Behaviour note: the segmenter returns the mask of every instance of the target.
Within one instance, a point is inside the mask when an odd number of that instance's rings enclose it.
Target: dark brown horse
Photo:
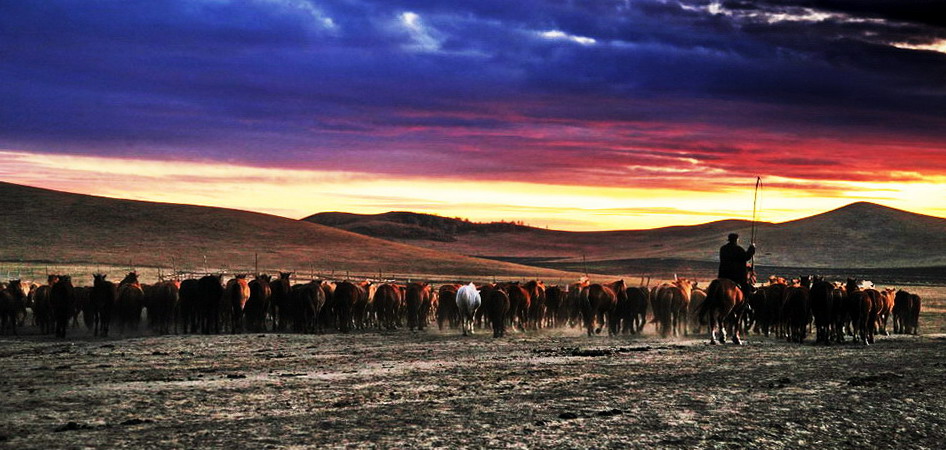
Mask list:
[[[791,342],[802,343],[806,337],[808,326],[811,320],[810,297],[810,288],[799,283],[791,286],[786,289],[781,316],[788,334],[787,339]]]
[[[894,333],[901,334],[918,334],[918,323],[921,306],[921,300],[919,296],[908,292],[904,290],[898,290],[895,295],[893,311],[893,322]]]
[[[455,328],[459,326],[459,311],[455,300],[457,292],[460,286],[459,284],[447,284],[441,286],[438,290],[438,296],[440,300],[438,303],[436,318],[439,330],[444,330],[444,327]]]
[[[244,308],[244,312],[248,330],[255,332],[265,331],[266,327],[265,323],[266,315],[270,308],[270,303],[272,294],[271,285],[271,276],[264,274],[257,274],[252,281],[248,283],[250,294]]]
[[[862,290],[858,285],[855,279],[848,277],[845,287],[847,297],[846,304],[847,313],[850,320],[852,333],[855,337],[855,339],[866,345],[874,343],[874,327],[876,320],[877,307],[881,306],[881,302],[879,292],[873,289]]]
[[[645,324],[649,300],[649,289],[643,286],[627,288],[623,297],[619,297],[616,314],[619,322],[622,334],[636,334],[641,332]]]
[[[745,300],[743,292],[738,285],[729,279],[721,278],[712,281],[707,290],[707,296],[698,312],[702,324],[708,323],[711,337],[710,344],[725,343],[727,332],[731,335],[734,344],[741,345],[740,332],[740,325],[745,309]],[[717,331],[720,335],[717,341]]]
[[[490,285],[484,285],[480,292],[482,299],[482,304],[480,309],[484,311],[484,317],[491,325],[493,332],[493,337],[497,338],[505,335],[505,326],[506,318],[510,305],[508,294],[503,290]]]
[[[325,298],[325,303],[320,312],[319,313],[318,319],[320,330],[323,330],[329,328],[337,328],[337,319],[335,295],[336,284],[333,282],[325,280],[321,280],[320,285]]]
[[[401,327],[399,313],[401,309],[402,298],[400,289],[396,286],[390,283],[385,283],[378,286],[375,292],[373,302],[377,316],[378,323],[378,327],[391,330]]]
[[[763,288],[765,299],[761,309],[757,312],[756,316],[762,332],[766,337],[773,333],[777,337],[781,337],[787,334],[783,328],[782,312],[785,296],[785,291],[789,288],[785,278],[777,277],[774,280],[770,279],[770,284]]]
[[[821,343],[828,344],[835,335],[834,328],[837,322],[834,316],[836,310],[835,299],[833,295],[834,286],[829,282],[822,280],[816,280],[812,285],[809,294],[809,303],[816,329],[816,343]]]
[[[567,310],[565,306],[566,291],[560,286],[555,285],[546,289],[545,296],[546,319],[545,324],[548,327],[561,327],[567,320]]]
[[[336,285],[334,293],[334,300],[335,312],[337,317],[336,321],[339,331],[345,333],[350,332],[355,325],[353,314],[357,303],[362,301],[362,298],[367,295],[366,289],[359,284],[355,284],[348,281],[342,281]]]
[[[51,303],[56,336],[60,338],[65,338],[66,333],[75,303],[75,291],[70,276],[60,275],[56,283],[52,285],[50,296],[50,303]]]
[[[175,326],[175,332],[191,333],[195,333],[199,332],[198,319],[198,279],[187,279],[182,281],[180,286],[177,319]]]
[[[18,313],[25,308],[26,300],[28,293],[19,279],[10,280],[9,284],[0,291],[0,334],[5,334],[9,331],[13,335],[17,334]]]
[[[621,298],[626,297],[626,286],[624,280],[620,280],[605,284],[590,284],[586,292],[582,294],[583,313],[587,335],[599,334],[607,322],[609,335],[618,334],[618,321],[616,315],[617,305]]]
[[[160,281],[151,287],[148,297],[147,307],[148,317],[152,330],[158,334],[169,334],[173,323],[180,299],[180,291],[181,281],[177,280]]]
[[[91,307],[93,331],[94,335],[106,337],[108,334],[113,312],[118,296],[118,288],[113,282],[106,280],[106,274],[93,274],[93,284],[91,294]]]
[[[54,328],[54,323],[53,312],[50,295],[51,289],[59,280],[59,275],[48,275],[46,284],[36,288],[33,293],[33,297],[31,301],[33,310],[34,322],[40,329],[42,334],[52,333]]]
[[[372,303],[373,297],[373,291],[377,288],[369,281],[365,280],[357,284],[360,289],[360,294],[352,308],[352,314],[354,326],[359,329],[365,329],[372,325],[371,315],[373,312],[373,307]]]
[[[319,320],[320,313],[325,304],[325,294],[320,281],[312,281],[308,283],[292,285],[290,295],[290,304],[297,305],[293,308],[298,311],[299,316],[293,321],[293,330],[298,332],[309,333],[321,333],[323,330],[322,324]]]
[[[270,315],[273,323],[271,329],[280,331],[286,329],[288,323],[293,316],[290,310],[289,304],[290,290],[291,285],[290,280],[292,272],[280,272],[279,278],[270,281]]]
[[[224,303],[224,296],[225,290],[222,283],[222,274],[204,276],[198,280],[197,289],[197,312],[201,333],[206,334],[213,333],[218,335],[221,331],[221,315]]]
[[[123,334],[126,328],[137,330],[140,323],[142,310],[144,306],[144,292],[139,282],[137,272],[132,271],[119,283],[118,300],[117,298],[116,309],[118,317],[119,331]]]

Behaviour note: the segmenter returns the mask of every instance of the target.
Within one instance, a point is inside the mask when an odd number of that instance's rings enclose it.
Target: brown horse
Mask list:
[[[707,295],[706,291],[700,288],[694,287],[690,295],[690,301],[688,314],[689,324],[694,332],[694,333],[698,334],[702,332],[702,326],[699,320],[698,311],[705,300]]]
[[[395,329],[401,326],[398,314],[402,300],[401,292],[396,285],[385,283],[378,286],[375,292],[373,302],[377,316],[379,328],[385,328],[391,330]]]
[[[353,324],[358,329],[364,329],[371,326],[371,315],[373,312],[373,307],[372,303],[374,291],[378,285],[372,285],[370,281],[366,280],[357,284],[360,290],[360,294],[353,305],[352,310]]]
[[[586,292],[582,294],[583,315],[588,336],[600,334],[607,322],[610,337],[618,333],[618,323],[616,312],[619,301],[626,301],[626,286],[623,279],[605,284],[590,284]]]
[[[546,313],[546,289],[544,283],[540,280],[531,280],[522,286],[529,293],[530,299],[529,309],[527,313],[529,323],[532,329],[542,329]]]
[[[567,311],[567,319],[569,326],[573,327],[581,323],[582,313],[582,302],[585,297],[586,291],[590,283],[587,277],[582,277],[579,282],[570,284],[566,290],[565,307]]]
[[[845,286],[845,290],[847,295],[846,306],[847,311],[851,324],[851,331],[855,338],[866,345],[874,343],[874,327],[876,320],[877,307],[882,306],[879,294],[879,292],[873,289],[862,290],[858,285],[855,279],[848,278]]]
[[[658,330],[663,337],[670,335],[677,336],[681,334],[685,336],[688,332],[687,327],[688,310],[692,285],[689,281],[683,278],[679,278],[670,283],[666,283],[660,286],[652,300],[654,308],[654,320],[658,325]]]
[[[234,278],[229,280],[226,285],[225,294],[228,306],[230,307],[231,331],[234,334],[242,331],[243,315],[245,306],[250,296],[250,287],[245,274],[239,274]]]
[[[407,323],[409,330],[423,330],[427,325],[427,317],[431,307],[431,288],[427,282],[413,282],[406,285],[405,302],[407,317]]]
[[[507,283],[499,283],[497,287],[504,290],[509,297],[510,303],[510,308],[507,314],[507,322],[514,330],[517,326],[520,330],[525,331],[529,320],[529,312],[532,298],[530,292],[517,282],[511,282]]]
[[[711,337],[710,344],[724,343],[726,338],[727,330],[731,336],[734,344],[741,345],[739,325],[745,310],[745,300],[743,292],[737,284],[728,279],[720,278],[712,281],[707,290],[707,296],[698,312],[702,324],[708,323]],[[719,334],[719,340],[717,340],[717,330]]]
[[[877,331],[886,336],[890,334],[887,330],[887,326],[895,304],[896,289],[892,288],[887,288],[880,292],[880,294],[882,303],[881,308],[877,315]]]

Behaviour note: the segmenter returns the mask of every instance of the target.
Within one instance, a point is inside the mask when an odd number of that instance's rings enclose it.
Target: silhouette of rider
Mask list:
[[[747,264],[754,254],[756,249],[754,243],[750,243],[748,250],[745,250],[737,244],[739,235],[733,232],[727,236],[729,242],[720,248],[720,261],[718,277],[729,279],[738,284],[746,295],[750,294],[752,291],[749,281],[749,272]]]

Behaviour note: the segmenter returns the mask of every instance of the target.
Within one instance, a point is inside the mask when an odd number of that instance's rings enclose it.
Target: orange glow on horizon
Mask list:
[[[7,182],[79,193],[129,199],[223,207],[267,213],[298,219],[318,212],[337,211],[371,214],[393,211],[409,211],[464,218],[477,222],[520,221],[532,226],[575,231],[642,229],[676,225],[690,225],[725,219],[751,219],[754,179],[728,178],[725,173],[712,175],[714,184],[728,186],[712,190],[626,187],[605,187],[501,181],[482,181],[440,178],[389,176],[354,172],[263,168],[211,162],[191,162],[34,154],[25,152],[0,151],[0,179]],[[759,221],[782,222],[824,212],[857,201],[869,201],[928,215],[946,216],[941,193],[946,177],[919,177],[919,182],[830,182],[831,194],[804,189],[803,180],[769,177],[762,182],[776,187],[763,187],[759,201]]]

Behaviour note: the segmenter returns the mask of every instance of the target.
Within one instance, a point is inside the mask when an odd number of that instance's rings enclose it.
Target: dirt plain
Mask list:
[[[319,335],[259,334],[207,336],[152,336],[100,339],[78,332],[65,341],[34,335],[0,338],[0,448],[170,448],[397,447],[721,448],[736,447],[781,448],[942,448],[946,428],[946,334],[880,337],[875,345],[798,345],[753,335],[747,346],[708,346],[703,336],[672,340],[644,337],[587,337],[568,329],[514,334],[498,340],[484,332],[467,338],[452,332],[361,332]]]

